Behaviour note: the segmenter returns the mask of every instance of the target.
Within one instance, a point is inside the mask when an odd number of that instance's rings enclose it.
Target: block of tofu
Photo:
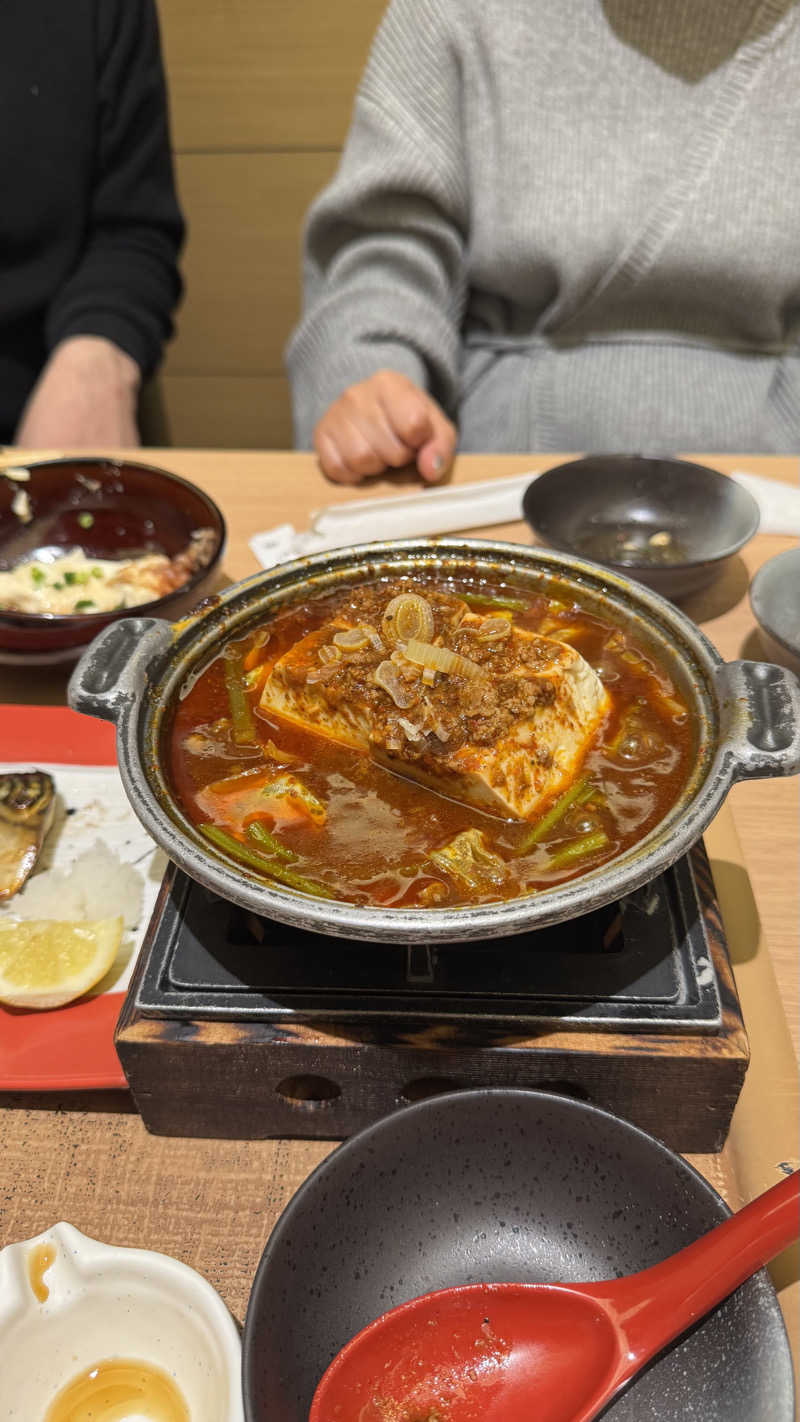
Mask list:
[[[381,641],[379,628],[339,617],[308,633],[276,661],[264,685],[260,708],[340,744],[359,750],[398,774],[417,781],[450,798],[506,818],[534,819],[540,806],[562,792],[579,773],[595,734],[610,709],[609,695],[596,673],[571,645],[465,610],[455,630],[435,645],[411,640],[394,650]]]

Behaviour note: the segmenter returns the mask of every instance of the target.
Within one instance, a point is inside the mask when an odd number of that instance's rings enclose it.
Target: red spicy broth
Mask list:
[[[218,851],[284,887],[358,904],[410,908],[446,908],[505,900],[545,889],[598,867],[640,841],[668,813],[688,779],[696,744],[686,699],[646,642],[592,608],[578,606],[569,590],[554,582],[540,596],[512,588],[417,576],[414,581],[386,578],[283,609],[244,639],[230,644],[203,670],[177,704],[169,731],[169,772],[178,804]],[[366,753],[340,745],[259,706],[260,691],[273,664],[305,635],[339,616],[380,628],[380,610],[400,589],[435,598],[437,592],[468,600],[471,611],[508,620],[517,628],[570,644],[596,670],[611,699],[611,709],[594,736],[571,785],[525,821],[502,818],[458,802],[373,762]],[[486,853],[464,880],[435,858],[461,834],[478,830]],[[235,715],[248,717],[251,733],[236,740]],[[231,673],[238,684],[238,712],[233,712]]]

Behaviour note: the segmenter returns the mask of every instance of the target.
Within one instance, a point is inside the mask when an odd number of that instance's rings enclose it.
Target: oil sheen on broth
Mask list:
[[[169,761],[174,795],[214,848],[270,881],[314,896],[396,908],[449,908],[516,898],[578,876],[637,844],[668,812],[685,784],[697,748],[685,698],[647,643],[592,605],[578,606],[571,590],[550,579],[541,592],[417,576],[361,584],[281,610],[244,639],[226,644],[177,701],[169,730]]]

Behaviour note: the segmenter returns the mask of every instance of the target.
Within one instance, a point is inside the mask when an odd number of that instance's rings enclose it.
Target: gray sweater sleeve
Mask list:
[[[458,60],[436,0],[393,0],[378,32],[357,97],[351,126],[338,173],[310,209],[304,237],[304,313],[288,345],[286,358],[292,388],[297,446],[310,447],[315,423],[345,388],[385,368],[397,370],[429,390],[448,410],[454,406],[459,364],[459,332],[465,297],[466,182],[459,127]]]

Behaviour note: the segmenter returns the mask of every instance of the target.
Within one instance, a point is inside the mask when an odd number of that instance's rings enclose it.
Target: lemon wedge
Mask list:
[[[55,1008],[78,998],[102,979],[115,959],[122,937],[123,919],[119,916],[95,921],[73,922],[42,920],[22,920],[0,921],[0,1002],[11,1006],[38,1009]]]

